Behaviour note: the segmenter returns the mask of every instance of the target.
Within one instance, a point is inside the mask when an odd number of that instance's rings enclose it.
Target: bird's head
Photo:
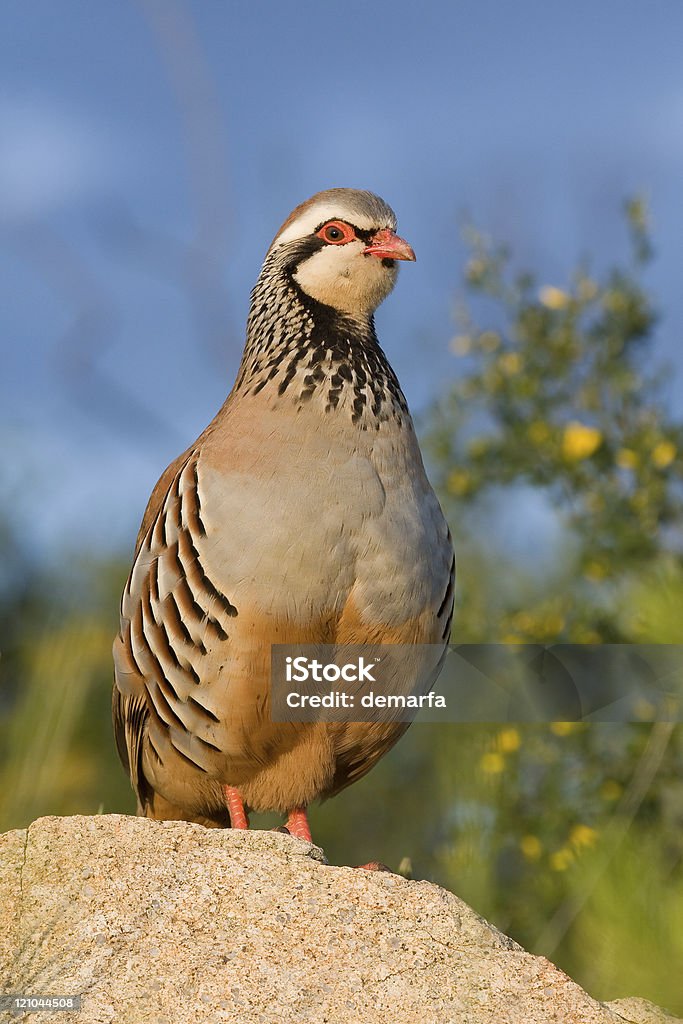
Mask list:
[[[273,261],[289,274],[303,292],[321,303],[354,317],[369,317],[394,287],[397,275],[396,260],[415,261],[415,255],[410,245],[396,234],[396,218],[390,207],[379,197],[367,191],[337,188],[317,193],[293,211],[278,232],[269,250],[265,265]]]

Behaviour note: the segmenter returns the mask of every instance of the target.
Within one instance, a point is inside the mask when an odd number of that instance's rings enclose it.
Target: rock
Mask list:
[[[611,1007],[598,1003],[545,958],[533,956],[480,918],[456,896],[428,882],[406,880],[398,875],[328,866],[318,848],[278,832],[214,830],[183,822],[156,822],[120,815],[38,819],[29,829],[0,835],[0,986],[5,992],[57,996],[82,995],[82,1011],[40,1015],[59,1024],[180,1024],[200,1022],[361,1024],[506,1024],[546,1022],[605,1024],[668,1022],[673,1018],[648,1016],[650,1004],[625,999]]]
[[[675,1018],[645,999],[635,998],[628,998],[608,1002],[607,1006],[619,1015],[620,1019],[628,1024],[679,1024],[681,1018]]]

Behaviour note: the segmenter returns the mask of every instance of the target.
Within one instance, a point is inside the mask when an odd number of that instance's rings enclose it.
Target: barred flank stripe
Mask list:
[[[157,605],[160,601],[159,590],[158,572],[159,568],[158,563],[158,558],[155,558],[150,566],[149,575],[149,587],[151,602]]]
[[[454,610],[455,561],[455,556],[453,556],[450,569],[449,580],[441,605],[437,613],[437,618],[441,617],[448,607],[448,612],[442,633],[441,639],[446,640],[449,634],[451,626]],[[449,532],[449,540],[450,538],[450,530]]]
[[[174,599],[176,600],[180,615],[186,620],[194,619],[201,624],[205,618],[205,612],[197,602],[185,578],[181,578],[173,592]]]
[[[190,535],[186,530],[179,533],[177,550],[178,550],[179,561],[186,579],[194,584],[195,593],[203,591],[208,600],[214,600],[228,616],[233,617],[237,615],[237,610],[225,595],[216,588],[204,570],[198,552],[194,546]]]
[[[192,696],[189,696],[188,703],[199,710],[215,723],[219,723],[221,719]]]
[[[220,747],[214,744],[200,736],[196,735],[193,735],[194,740],[199,743],[211,750],[218,753],[222,752]]]
[[[437,618],[440,618],[453,594],[455,575],[455,557],[453,557],[449,574],[449,580],[447,588],[437,614]]]
[[[153,682],[145,684],[149,700],[150,700],[159,717],[166,726],[174,726],[185,731],[186,727],[175,711],[172,705],[157,682]]]
[[[180,661],[163,622],[158,622],[155,617],[148,590],[141,595],[141,602],[143,618],[143,630],[149,649],[160,664],[165,660],[176,668],[181,668]]]
[[[199,624],[205,622],[219,640],[224,641],[228,640],[228,634],[218,620],[208,614],[198,603],[186,579],[182,577],[174,591],[174,595],[180,614],[186,621],[193,619]]]
[[[126,619],[125,624],[125,628],[122,637],[125,647],[130,656],[133,665],[137,673],[142,677],[144,675],[136,658],[132,638],[132,623]],[[136,618],[139,612],[139,607],[136,611]]]
[[[198,762],[193,759],[182,750],[178,746],[174,741],[173,737],[171,734],[169,738],[171,745],[178,756],[192,767],[197,768],[205,774],[208,774],[207,769],[205,768]]]
[[[179,548],[178,541],[174,541],[173,543],[167,546],[164,552],[164,557],[170,564],[171,570],[176,577],[183,578],[183,568],[179,559]]]
[[[173,591],[166,596],[161,605],[164,614],[168,619],[172,629],[183,638],[186,643],[191,645],[195,643],[181,616],[175,600]],[[202,653],[207,653],[201,642],[197,645]]]
[[[193,665],[189,661],[185,661],[181,666],[184,672],[189,675],[195,685],[198,686],[202,683],[199,675]]]
[[[206,537],[206,528],[201,516],[201,503],[199,495],[199,485],[196,453],[193,453],[177,476],[175,484],[175,493],[179,500],[180,508],[180,520],[176,522],[179,531],[186,529],[195,536]],[[181,481],[183,485],[182,495],[180,491]]]
[[[155,756],[159,764],[163,766],[163,761],[153,741],[152,735],[148,732],[147,736],[147,740],[149,748]]]
[[[150,647],[145,631],[145,626],[142,605],[138,603],[131,626],[131,652],[142,677],[152,676],[155,681],[164,676],[160,665]],[[138,648],[137,654],[134,654],[134,647]]]
[[[165,677],[164,669],[159,656],[160,652],[154,641],[158,638],[161,631],[151,615],[151,610],[142,603],[139,606],[140,635],[144,651],[147,671],[142,674],[147,677],[151,676],[156,683],[163,681]],[[172,648],[171,660],[174,665],[178,660]]]

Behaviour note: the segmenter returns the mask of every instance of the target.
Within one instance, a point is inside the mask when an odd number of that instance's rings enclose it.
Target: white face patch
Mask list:
[[[397,274],[396,266],[379,257],[363,253],[368,244],[362,238],[340,244],[328,243],[298,265],[294,277],[303,291],[323,303],[357,317],[366,318],[392,290]],[[318,194],[296,209],[273,242],[269,252],[277,254],[279,249],[313,236],[322,226],[331,221],[343,222],[363,233],[373,233],[383,230],[396,231],[396,218],[389,206],[373,193],[350,189],[332,189]]]
[[[302,290],[320,302],[356,316],[371,314],[393,289],[397,276],[397,266],[388,266],[378,257],[362,254],[366,244],[359,240],[340,245],[327,245],[300,265],[294,276]]]
[[[395,224],[389,223],[378,225],[376,221],[355,211],[345,210],[340,203],[321,202],[313,205],[293,221],[274,241],[273,247],[303,238],[314,233],[318,227],[330,220],[339,220],[349,223],[363,230],[378,230],[385,226],[395,229]]]

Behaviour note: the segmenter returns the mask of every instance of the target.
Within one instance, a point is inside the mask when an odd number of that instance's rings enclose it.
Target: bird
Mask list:
[[[397,378],[377,338],[373,313],[395,286],[399,262],[416,260],[412,247],[398,235],[394,211],[373,192],[332,187],[296,206],[273,239],[252,292],[243,354],[232,391],[205,430],[161,475],[146,506],[120,608],[120,628],[114,642],[113,726],[118,752],[137,798],[137,813],[150,819],[195,821],[210,827],[248,828],[250,812],[277,811],[291,835],[311,842],[307,811],[312,802],[331,797],[367,773],[407,729],[405,722],[275,722],[271,714],[271,644],[435,644],[447,649],[455,596],[455,559],[450,531],[426,474],[409,409]]]

